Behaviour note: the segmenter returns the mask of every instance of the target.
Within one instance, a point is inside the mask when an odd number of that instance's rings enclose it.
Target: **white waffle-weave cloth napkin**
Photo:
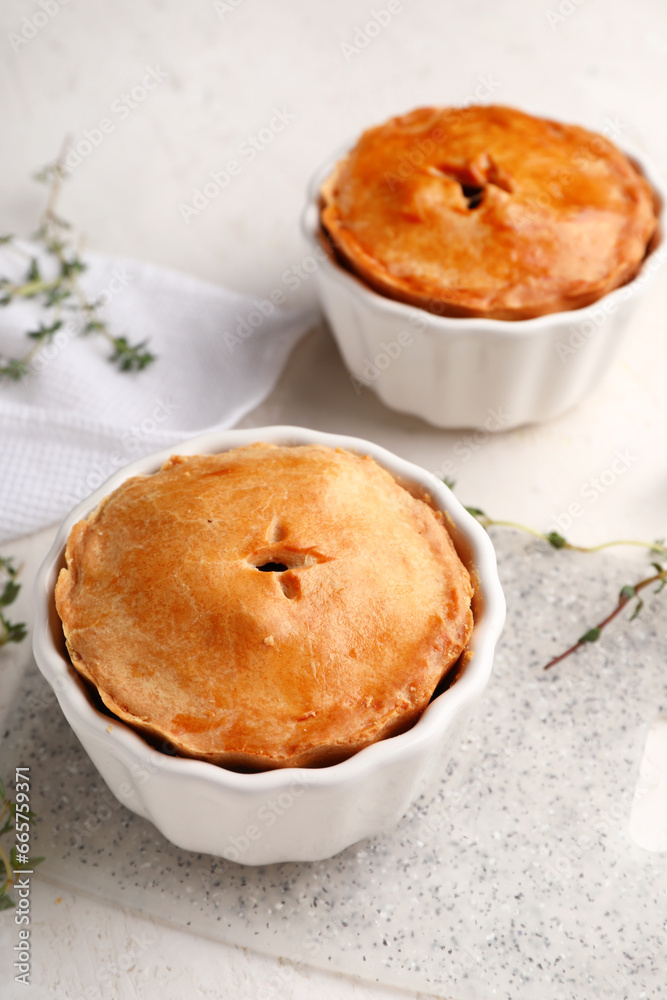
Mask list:
[[[168,447],[203,431],[232,426],[267,396],[276,383],[295,344],[317,320],[315,310],[287,307],[279,294],[266,298],[245,296],[151,264],[90,255],[81,282],[87,295],[103,299],[102,313],[113,335],[124,335],[133,343],[147,339],[157,360],[140,372],[121,373],[107,361],[111,346],[98,334],[81,335],[73,313],[63,312],[63,326],[31,361],[29,374],[17,383],[0,377],[0,543],[55,523],[117,470],[140,456]],[[25,334],[45,318],[34,301],[26,300],[0,307],[0,362],[25,355],[31,344]],[[0,246],[0,275],[18,276],[16,259],[8,248]]]

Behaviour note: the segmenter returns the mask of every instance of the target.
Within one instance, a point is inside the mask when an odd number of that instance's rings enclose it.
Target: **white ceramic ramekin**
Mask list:
[[[114,475],[65,519],[34,582],[34,654],[40,669],[53,688],[68,721],[114,795],[129,808],[152,821],[167,838],[181,848],[208,853],[246,864],[317,860],[330,857],[356,841],[382,831],[396,823],[432,776],[439,776],[490,676],[495,647],[504,623],[505,603],[497,573],[494,549],[485,531],[435,476],[365,440],[291,427],[271,427],[216,432],[188,440],[181,447],[140,459]],[[171,454],[215,453],[258,441],[287,445],[318,443],[370,455],[399,479],[427,490],[437,507],[448,513],[456,547],[476,579],[475,622],[470,648],[474,654],[455,683],[433,700],[411,731],[370,746],[340,764],[319,769],[285,769],[249,774],[237,773],[209,763],[166,755],[156,750],[128,726],[95,708],[82,681],[70,665],[54,600],[54,588],[71,528],[127,477],[155,473]]]
[[[446,428],[474,427],[501,430],[554,418],[575,405],[599,382],[609,367],[635,306],[637,297],[667,258],[667,247],[662,245],[651,251],[636,279],[585,308],[519,321],[442,317],[380,295],[325,253],[320,239],[319,196],[321,185],[350,147],[344,148],[319,169],[312,180],[303,219],[304,234],[316,249],[317,262],[316,281],[321,304],[358,392],[364,387],[372,388],[386,405]],[[657,172],[646,157],[630,153],[664,205],[666,192]]]

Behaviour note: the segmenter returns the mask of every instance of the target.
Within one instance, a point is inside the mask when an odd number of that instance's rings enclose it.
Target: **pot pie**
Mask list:
[[[645,257],[658,240],[658,198],[633,162],[608,140],[581,127],[545,120],[502,106],[471,106],[463,108],[422,108],[367,130],[322,186],[320,220],[324,236],[340,262],[378,293],[444,316],[518,320],[584,307],[635,277]]]
[[[471,578],[456,552],[441,513],[430,507],[428,496],[414,496],[371,458],[319,445],[277,446],[262,443],[212,455],[172,456],[156,474],[128,479],[72,530],[54,595],[72,665],[97,691],[104,705],[116,716],[176,753],[232,768],[265,769],[288,766],[322,766],[338,762],[377,740],[405,731],[414,724],[444,676],[450,679],[473,630]]]

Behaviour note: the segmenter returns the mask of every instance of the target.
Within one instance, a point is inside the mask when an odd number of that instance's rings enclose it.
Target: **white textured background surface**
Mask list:
[[[422,103],[460,103],[485,86],[495,100],[595,127],[645,150],[667,174],[667,6],[660,0],[514,0],[510,2],[403,0],[401,13],[348,63],[341,49],[384,3],[235,0],[226,4],[179,3],[174,0],[70,0],[24,45],[10,40],[40,8],[37,1],[4,0],[0,14],[0,230],[28,234],[34,227],[43,193],[28,175],[58,152],[67,134],[74,144],[106,116],[114,128],[72,174],[61,211],[87,234],[91,249],[163,263],[239,290],[267,295],[309,253],[297,226],[307,179],[321,160],[367,125]],[[247,423],[290,421],[367,436],[434,470],[453,460],[461,498],[495,513],[545,526],[575,500],[583,509],[570,534],[585,542],[626,534],[663,535],[667,507],[665,370],[667,286],[663,277],[637,315],[625,345],[604,385],[578,409],[550,425],[474,442],[389,412],[368,393],[355,397],[329,336],[321,330],[302,344],[275,395]],[[275,962],[199,940],[85,899],[61,893],[36,882],[33,898],[40,984],[20,994],[52,998],[254,997],[280,968]],[[389,997],[389,992],[289,967],[276,997]],[[239,175],[187,225],[178,207],[232,158],[243,163]],[[276,108],[295,118],[249,163],[240,144],[269,124]],[[124,95],[140,84],[150,66],[167,77],[123,118]],[[618,448],[633,456],[628,469],[601,492],[591,481],[610,468]],[[102,986],[96,973],[128,953],[135,964],[111,986]],[[313,301],[312,283],[292,279],[295,301]],[[132,945],[133,936],[151,943],[145,950]]]

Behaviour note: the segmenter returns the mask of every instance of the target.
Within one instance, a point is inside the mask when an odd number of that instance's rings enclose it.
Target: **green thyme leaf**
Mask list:
[[[18,570],[10,557],[0,557],[0,571],[7,578],[0,595],[0,608],[6,607],[14,602],[20,590],[20,586],[15,579],[18,574]],[[27,631],[25,623],[14,623],[9,621],[0,610],[0,647],[10,642],[20,643],[26,637]],[[4,792],[1,798],[4,799]]]
[[[20,590],[20,585],[16,583],[14,579],[10,578],[6,583],[3,590],[0,594],[0,606],[6,607],[7,606],[14,602]]]
[[[112,339],[114,351],[110,358],[112,362],[117,364],[120,370],[127,372],[132,371],[139,371],[143,369],[155,359],[153,355],[148,351],[145,348],[148,341],[143,341],[135,345],[131,345],[125,337],[121,336]]]
[[[44,303],[45,308],[51,308],[66,300],[71,297],[73,293],[71,288],[59,285],[46,290],[44,294]]]
[[[644,602],[642,598],[639,598],[631,616],[629,620],[632,621],[637,618],[644,606]]]
[[[4,376],[13,381],[18,381],[24,377],[29,371],[28,365],[22,359],[12,359],[7,364],[1,365],[0,363],[0,376]]]
[[[601,635],[601,629],[598,627],[594,627],[585,633],[578,641],[580,643],[592,643],[598,641]]]
[[[478,519],[481,518],[485,518],[486,516],[485,512],[482,509],[470,506],[466,506],[465,509],[474,517]]]
[[[66,279],[77,273],[81,273],[86,269],[86,265],[76,256],[70,259],[64,258],[61,261],[61,277]]]
[[[28,331],[26,335],[30,338],[42,341],[45,340],[50,340],[55,333],[63,326],[63,320],[58,320],[47,326],[41,323],[37,330]]]
[[[99,320],[88,320],[84,326],[81,331],[82,335],[87,334],[91,332],[97,332],[105,330],[105,324]]]
[[[25,623],[12,623],[6,622],[0,615],[0,626],[4,626],[4,636],[0,632],[0,646],[6,643],[20,643],[26,638],[27,630]]]
[[[19,571],[14,565],[14,561],[12,557],[0,557],[0,570],[4,571],[7,576],[14,578],[18,575]]]

